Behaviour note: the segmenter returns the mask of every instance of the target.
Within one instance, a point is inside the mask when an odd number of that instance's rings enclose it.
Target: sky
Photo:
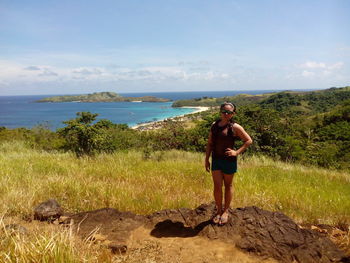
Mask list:
[[[238,1],[202,0],[98,0],[63,0],[57,1],[45,0],[0,0],[0,95],[75,94],[108,91],[120,93],[133,92],[215,91],[224,90],[271,90],[322,89],[350,85],[350,0],[311,0],[307,1],[291,0],[242,0]]]

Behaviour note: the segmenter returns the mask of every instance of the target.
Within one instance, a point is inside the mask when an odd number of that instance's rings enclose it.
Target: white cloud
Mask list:
[[[343,57],[349,57],[350,55],[350,46],[344,45],[340,47],[339,47],[337,51],[338,51],[340,56]]]
[[[315,74],[316,73],[309,71],[305,70],[300,74],[304,77],[313,77]]]
[[[338,74],[339,70],[340,70],[344,67],[344,63],[340,61],[338,62],[333,63],[329,63],[310,61],[308,61],[300,65],[297,67],[303,69],[300,75],[305,78],[317,77],[322,79],[329,78],[333,77]]]
[[[343,62],[337,62],[333,64],[329,64],[322,62],[308,61],[298,66],[301,68],[306,69],[324,69],[331,70],[343,68],[344,64]]]
[[[137,81],[145,81],[149,83],[162,83],[167,84],[179,81],[190,84],[193,80],[197,83],[201,81],[230,80],[230,73],[222,71],[214,71],[204,67],[196,68],[185,68],[176,64],[173,66],[143,66],[131,68],[125,67],[73,67],[69,68],[65,67],[55,67],[44,65],[37,65],[29,64],[29,65],[14,63],[10,61],[0,61],[0,82],[15,86],[21,85],[24,83],[35,85],[36,84],[52,82],[73,84],[76,83],[86,83],[98,81],[100,83],[116,83],[120,81],[126,81],[130,82]]]
[[[308,61],[300,65],[301,68],[307,68],[311,69],[320,68],[326,68],[326,64],[322,62],[318,62],[320,63],[312,61]]]
[[[35,71],[41,70],[41,68],[36,66],[27,66],[29,67],[25,67],[24,70]]]
[[[59,75],[55,72],[49,69],[45,68],[46,69],[43,69],[42,73],[41,73],[37,76],[46,77],[57,76]]]
[[[338,62],[334,64],[329,66],[328,67],[329,70],[338,69],[342,68],[344,65],[344,63],[342,62]]]
[[[82,68],[77,68],[72,70],[73,75],[74,74],[89,75],[98,75],[102,74],[103,71],[101,69],[97,68],[88,68],[84,67]]]

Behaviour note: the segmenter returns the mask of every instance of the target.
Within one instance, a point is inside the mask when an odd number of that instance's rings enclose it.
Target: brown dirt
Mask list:
[[[74,230],[84,239],[99,240],[108,246],[115,252],[126,252],[119,257],[120,262],[138,262],[142,261],[155,262],[301,262],[350,262],[350,258],[345,255],[328,237],[313,229],[302,228],[282,213],[265,211],[256,207],[239,208],[230,212],[230,220],[225,226],[212,225],[211,220],[214,210],[214,204],[204,204],[193,210],[187,209],[165,210],[146,216],[136,215],[129,212],[123,212],[110,208],[103,209],[71,215],[63,223],[73,223]]]
[[[169,262],[173,263],[178,262],[184,263],[225,262],[257,263],[258,262],[273,263],[278,262],[272,259],[263,259],[244,253],[230,244],[217,240],[211,240],[198,236],[185,238],[179,237],[168,237],[158,238],[150,235],[150,229],[142,226],[132,231],[126,243],[129,252],[123,256],[125,261],[132,262],[140,262],[146,260],[153,262]]]

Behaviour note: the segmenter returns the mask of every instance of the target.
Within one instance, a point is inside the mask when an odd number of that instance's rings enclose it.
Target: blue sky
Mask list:
[[[38,1],[0,0],[0,95],[55,94],[71,94],[103,91],[126,92],[230,90],[287,89],[320,89],[350,85],[350,1],[345,0],[293,1],[263,0],[257,1],[193,1],[189,0],[165,1],[115,0],[85,1]]]

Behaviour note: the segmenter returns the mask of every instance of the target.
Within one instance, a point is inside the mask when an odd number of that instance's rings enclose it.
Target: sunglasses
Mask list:
[[[224,113],[229,114],[233,114],[234,112],[233,111],[225,110],[221,110],[221,113],[226,114]]]

